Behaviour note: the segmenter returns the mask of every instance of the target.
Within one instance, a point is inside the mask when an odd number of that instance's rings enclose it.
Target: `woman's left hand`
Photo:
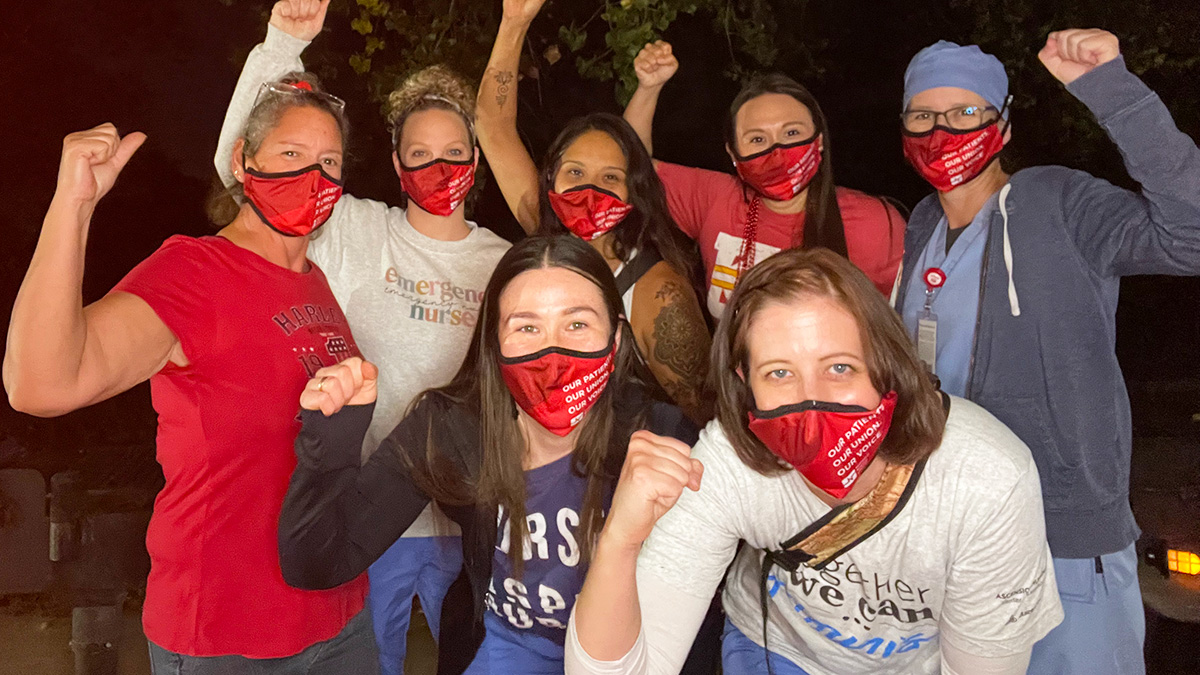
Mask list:
[[[327,416],[331,416],[346,405],[365,405],[375,402],[377,395],[378,368],[369,362],[359,357],[351,357],[338,364],[319,369],[303,390],[300,399],[301,407],[308,410],[319,410]]]
[[[1115,35],[1107,31],[1099,29],[1069,29],[1050,33],[1045,44],[1038,54],[1039,59],[1051,74],[1063,84],[1068,84],[1098,66],[1113,60],[1120,55],[1119,41]]]

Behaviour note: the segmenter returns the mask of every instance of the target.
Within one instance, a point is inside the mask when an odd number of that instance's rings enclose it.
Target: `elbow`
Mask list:
[[[320,557],[294,553],[287,553],[281,550],[280,555],[280,565],[283,578],[288,585],[297,589],[314,591],[331,589],[353,580],[354,576],[343,579],[331,574],[331,570],[321,562]]]
[[[46,387],[38,383],[37,378],[21,373],[6,358],[3,369],[3,383],[9,404],[15,411],[43,418],[56,417],[72,411],[75,407],[65,404],[61,397],[56,395]]]

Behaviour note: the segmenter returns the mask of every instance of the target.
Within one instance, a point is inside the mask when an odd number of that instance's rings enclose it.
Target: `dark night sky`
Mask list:
[[[0,2],[0,89],[6,97],[3,116],[9,168],[3,181],[5,246],[0,254],[0,323],[5,325],[54,185],[63,135],[112,120],[121,131],[144,130],[150,138],[97,212],[90,234],[84,301],[95,300],[169,235],[210,233],[202,206],[214,176],[210,161],[223,115],[245,53],[263,35],[263,1],[236,0],[228,7],[219,0],[57,0],[21,3]],[[861,1],[817,2],[800,27],[798,17],[779,16],[782,26],[829,39],[824,61],[833,66],[812,86],[829,116],[839,184],[898,197],[912,206],[928,189],[902,162],[895,118],[904,66],[912,52],[940,37],[957,39],[952,2]],[[1140,278],[1124,282],[1118,347],[1129,379],[1187,379],[1199,382],[1200,283],[1192,279]],[[660,158],[726,169],[719,128],[735,86],[717,74],[723,63],[704,19],[681,19],[666,36],[674,42],[684,67],[665,93],[655,138]],[[0,428],[36,445],[78,438],[110,442],[150,440],[154,417],[145,385],[117,399],[56,421],[35,421],[0,404]],[[355,124],[348,190],[359,195],[396,201],[399,189],[386,155],[386,137],[375,103],[366,100],[361,83],[343,66],[327,85],[350,104]],[[537,156],[568,117],[599,108],[617,111],[608,86],[579,82],[566,60],[543,76],[543,105],[554,112],[523,124]],[[1189,78],[1149,78],[1193,137],[1200,137],[1198,66]],[[1113,151],[1094,166],[1073,162],[1069,147],[1022,147],[1021,157],[1078,166],[1118,182],[1126,180]],[[344,63],[356,41],[340,18],[331,16],[332,34],[321,37],[313,55]],[[1169,23],[1200,44],[1200,11],[1193,0],[1155,0],[1165,12],[1184,12]],[[479,202],[476,219],[511,237],[515,230],[492,184]],[[1022,128],[1061,123],[1071,103],[1064,97],[1046,122],[1038,118],[1047,108],[1020,112],[1013,118],[1017,145],[1023,144]],[[521,96],[531,101],[535,91],[526,81]],[[1053,125],[1025,139],[1057,133]]]

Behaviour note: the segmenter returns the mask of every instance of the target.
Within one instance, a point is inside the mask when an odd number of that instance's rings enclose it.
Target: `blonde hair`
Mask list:
[[[387,103],[387,120],[392,137],[393,146],[397,146],[405,120],[414,113],[429,109],[442,109],[454,112],[462,117],[473,144],[475,139],[474,122],[475,89],[467,80],[443,65],[432,65],[414,73],[389,95]]]

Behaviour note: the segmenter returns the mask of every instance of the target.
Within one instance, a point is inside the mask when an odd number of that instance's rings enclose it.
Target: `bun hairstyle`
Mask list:
[[[338,127],[344,150],[349,132],[349,124],[343,107],[330,100],[323,89],[317,76],[309,72],[291,72],[274,82],[300,86],[296,91],[284,93],[267,89],[259,92],[240,136],[244,141],[243,156],[254,156],[267,136],[277,127],[284,114],[290,109],[300,107],[311,107],[325,112],[334,118]],[[233,221],[245,199],[242,184],[237,182],[226,188],[218,179],[206,202],[206,211],[211,221],[218,226],[224,226]]]
[[[432,65],[411,75],[388,96],[386,116],[394,150],[398,147],[404,123],[408,117],[417,112],[430,109],[440,109],[455,112],[464,119],[473,145],[475,141],[474,113],[476,93],[474,87],[460,75],[443,65]]]

